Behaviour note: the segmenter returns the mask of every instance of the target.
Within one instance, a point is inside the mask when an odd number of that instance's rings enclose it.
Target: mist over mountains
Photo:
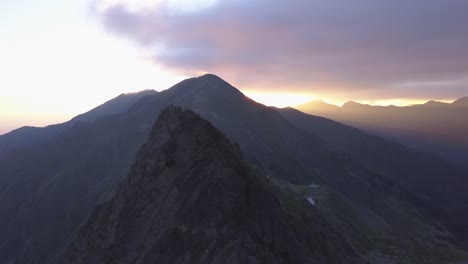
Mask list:
[[[468,114],[468,97],[463,97],[451,103],[446,103],[434,101],[430,101],[424,104],[404,107],[388,106],[374,106],[362,104],[351,101],[346,103],[341,107],[334,106],[320,101],[314,101],[295,107],[299,110],[311,114],[325,117],[359,128],[372,134],[379,135],[423,151],[436,155],[460,166],[468,167],[466,160],[468,153]]]
[[[104,261],[115,263],[152,263],[157,260],[164,263],[234,263],[241,261],[247,263],[289,263],[299,261],[307,263],[382,263],[393,259],[397,263],[447,263],[463,260],[468,243],[468,195],[464,188],[468,183],[468,176],[465,170],[442,159],[322,117],[308,115],[293,109],[269,108],[246,97],[238,90],[217,76],[210,74],[185,80],[162,92],[147,91],[132,95],[122,95],[66,123],[42,128],[22,128],[0,137],[0,232],[4,238],[0,243],[0,263],[100,263]],[[214,246],[209,242],[219,238]],[[198,219],[190,222],[187,216]]]

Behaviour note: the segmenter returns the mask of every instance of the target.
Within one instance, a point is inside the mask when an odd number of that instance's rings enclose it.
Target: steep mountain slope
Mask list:
[[[97,208],[81,231],[79,238],[69,252],[68,263],[175,263],[359,263],[357,252],[346,238],[325,221],[318,211],[311,208],[308,214],[293,215],[293,208],[283,208],[280,195],[269,181],[242,162],[238,146],[229,142],[223,134],[193,112],[174,107],[170,107],[161,113],[147,141],[139,151],[129,176],[120,185],[113,199]]]
[[[93,122],[100,118],[104,116],[112,115],[126,112],[135,103],[142,98],[146,96],[154,95],[158,92],[154,90],[145,90],[140,92],[132,93],[122,94],[87,112],[79,115],[75,117],[70,121],[75,122]]]
[[[303,112],[328,118],[362,129],[373,134],[380,135],[426,152],[434,154],[451,162],[468,169],[468,164],[466,160],[468,156],[468,114],[467,116],[468,107],[467,98],[465,97],[457,100],[452,103],[446,103],[431,101],[424,104],[405,107],[387,106],[374,106],[356,103],[357,102],[348,102],[341,107],[326,106],[312,102],[297,106],[296,108]]]
[[[129,167],[136,151],[147,134],[147,130],[127,126],[127,123],[119,120],[104,119],[93,124],[81,123],[72,127],[47,144],[16,152],[0,161],[0,230],[3,238],[0,242],[0,263],[49,263],[63,263],[55,259],[60,257],[79,226],[97,203],[107,199]]]
[[[460,98],[453,102],[453,105],[459,107],[468,107],[468,97],[463,97],[461,98]]]
[[[8,133],[0,136],[0,158],[4,157],[10,153],[19,149],[23,149],[27,148],[31,146],[39,145],[50,140],[60,134],[66,127],[62,124],[57,124],[41,128],[37,127],[33,127],[27,126],[19,128]]]
[[[468,227],[465,221],[468,216],[468,195],[465,190],[468,185],[468,173],[458,170],[443,160],[419,152],[375,136],[371,136],[359,130],[325,118],[305,114],[292,108],[276,109],[293,124],[329,142],[350,155],[350,157],[368,166],[374,170],[393,178],[397,182],[408,190],[408,194],[413,202],[420,205],[429,214],[441,219],[443,215],[450,216],[457,215],[456,219],[451,217],[444,219],[454,232],[468,234]]]
[[[294,126],[279,113],[249,99],[233,87],[215,75],[205,75],[201,77],[186,80],[165,91],[142,98],[124,113],[102,117],[93,122],[79,122],[68,128],[45,144],[18,151],[0,160],[0,232],[6,239],[0,242],[0,262],[37,263],[63,263],[62,255],[70,239],[76,236],[79,225],[85,221],[92,208],[111,197],[119,181],[125,176],[135,154],[148,135],[160,111],[169,105],[178,105],[193,110],[212,123],[239,145],[247,160],[268,176],[301,185],[317,184],[331,189],[387,223],[385,226],[394,226],[411,233],[414,228],[411,212],[418,215],[417,207],[403,199],[408,191],[400,187],[393,176],[375,172],[367,166],[363,166],[319,137]],[[423,221],[432,226],[433,220],[429,218]]]
[[[142,98],[149,95],[153,95],[158,92],[152,90],[147,90],[136,93],[122,94],[87,112],[78,116],[67,122],[60,124],[52,125],[45,127],[23,127],[0,136],[0,158],[5,156],[14,151],[21,149],[25,149],[45,143],[56,137],[66,129],[80,122],[93,122],[102,117],[125,112],[137,101]]]

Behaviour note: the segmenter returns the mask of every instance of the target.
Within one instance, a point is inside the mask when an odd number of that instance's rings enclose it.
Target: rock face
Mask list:
[[[359,263],[358,253],[352,243],[328,224],[324,217],[305,201],[291,201],[296,206],[282,206],[290,198],[267,179],[242,162],[239,147],[228,141],[225,136],[208,122],[193,112],[176,107],[169,107],[161,112],[147,141],[141,148],[127,178],[121,183],[114,197],[94,210],[88,221],[81,229],[79,237],[68,251],[67,263],[355,263]],[[308,210],[298,210],[306,205]]]

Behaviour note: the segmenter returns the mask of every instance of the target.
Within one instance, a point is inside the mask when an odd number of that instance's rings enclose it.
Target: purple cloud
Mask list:
[[[317,93],[340,93],[381,98],[389,98],[397,96],[420,97],[457,97],[468,93],[468,1],[460,0],[441,1],[437,0],[299,0],[292,1],[268,0],[224,0],[211,7],[194,12],[173,13],[160,7],[149,10],[133,11],[122,5],[116,5],[99,13],[104,24],[111,31],[132,39],[144,47],[151,49],[158,47],[153,57],[157,63],[185,74],[195,74],[201,71],[213,72],[243,87],[261,87],[272,90],[286,88]],[[424,87],[424,83],[441,84],[437,86]]]

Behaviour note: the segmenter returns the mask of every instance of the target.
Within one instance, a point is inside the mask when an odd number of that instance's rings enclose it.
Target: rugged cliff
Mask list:
[[[82,227],[79,237],[69,250],[67,258],[68,263],[359,263],[359,254],[352,242],[328,223],[325,217],[306,200],[298,200],[281,190],[268,179],[242,161],[238,146],[232,143],[216,128],[193,112],[175,107],[170,107],[162,111],[147,141],[140,150],[128,176],[120,185],[114,197],[109,201],[95,209],[87,223]]]

